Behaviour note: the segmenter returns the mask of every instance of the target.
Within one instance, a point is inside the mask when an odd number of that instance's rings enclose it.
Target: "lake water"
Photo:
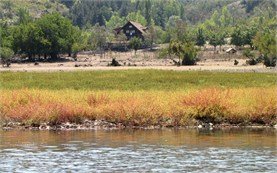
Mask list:
[[[53,173],[70,172],[277,172],[276,131],[272,129],[251,129],[209,131],[164,129],[166,130],[122,130],[106,131],[102,130],[90,131],[60,131],[56,132],[52,131],[0,131],[0,172],[49,172]]]

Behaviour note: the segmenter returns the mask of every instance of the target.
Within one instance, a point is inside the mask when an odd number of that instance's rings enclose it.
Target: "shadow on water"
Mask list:
[[[138,130],[130,129],[128,130],[106,130],[84,131],[18,131],[14,130],[10,131],[0,131],[0,148],[14,147],[30,143],[40,145],[57,145],[73,141],[93,143],[102,146],[117,147],[132,144],[141,145],[146,144],[153,145],[184,146],[193,148],[204,147],[227,147],[240,148],[245,146],[248,147],[261,147],[265,146],[272,147],[276,147],[276,130],[272,129],[239,129],[217,130],[202,130],[190,129],[192,130],[184,129],[181,130],[177,129],[151,130]]]

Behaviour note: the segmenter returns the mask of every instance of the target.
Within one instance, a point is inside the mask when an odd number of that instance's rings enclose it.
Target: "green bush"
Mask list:
[[[137,51],[140,47],[141,49],[142,44],[142,40],[141,39],[137,37],[133,37],[129,42],[129,46],[133,49],[135,50],[135,55]]]
[[[194,46],[193,44],[186,43],[184,46],[184,56],[182,61],[182,65],[196,65],[196,62],[197,50]]]
[[[264,58],[264,65],[267,67],[275,67],[276,65],[277,58],[275,57],[271,58],[266,56]]]
[[[255,65],[259,62],[254,58],[250,58],[249,60],[246,60],[246,64],[249,65]]]
[[[0,47],[0,53],[1,63],[4,67],[6,65],[8,68],[10,65],[10,60],[14,54],[14,53],[11,49],[6,47],[2,47],[1,49]]]

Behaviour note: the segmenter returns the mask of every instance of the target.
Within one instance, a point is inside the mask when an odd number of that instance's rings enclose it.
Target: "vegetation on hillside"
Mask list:
[[[122,43],[127,38],[121,35],[114,36],[113,29],[124,24],[128,20],[134,20],[148,27],[149,31],[145,37],[144,43],[139,45],[151,46],[156,43],[174,43],[178,42],[187,46],[178,53],[173,53],[183,60],[188,59],[190,61],[184,61],[183,65],[188,65],[195,64],[195,54],[197,50],[192,49],[195,45],[202,46],[207,42],[214,47],[215,51],[223,45],[227,43],[226,39],[231,37],[231,43],[237,47],[250,46],[251,50],[256,49],[260,52],[260,56],[266,66],[274,66],[276,63],[276,40],[275,40],[277,20],[275,13],[276,9],[276,1],[241,0],[193,1],[181,1],[177,0],[169,1],[163,1],[159,0],[155,1],[148,0],[144,1],[88,1],[82,0],[62,1],[52,1],[42,0],[35,3],[31,0],[22,2],[18,0],[9,1],[3,0],[0,5],[4,12],[0,17],[1,47],[12,50],[14,54],[24,58],[26,57],[38,59],[41,57],[52,59],[58,57],[59,54],[72,53],[75,59],[79,50],[99,50],[103,53],[109,48],[108,43],[116,41]],[[52,11],[45,10],[40,17],[32,15],[32,8],[40,8],[48,5],[51,10],[53,5],[57,5],[57,9]],[[23,8],[19,8],[20,3],[28,6],[33,5],[31,9]],[[64,13],[60,11],[60,5],[64,8],[68,8],[68,13]],[[190,16],[197,11],[197,14]],[[134,47],[129,44],[129,48]]]

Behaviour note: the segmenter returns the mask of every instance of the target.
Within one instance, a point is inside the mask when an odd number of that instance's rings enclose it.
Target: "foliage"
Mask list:
[[[185,43],[184,48],[184,53],[182,63],[182,65],[196,65],[196,58],[198,50],[198,48],[197,50],[194,46],[194,44],[190,43]]]
[[[168,48],[168,54],[170,55],[174,55],[178,57],[179,59],[178,65],[181,65],[181,60],[184,54],[184,52],[183,43],[179,41],[171,41]]]
[[[148,27],[148,30],[146,34],[145,39],[146,39],[145,42],[149,43],[150,48],[152,49],[153,45],[157,39],[158,37],[157,32],[157,28],[155,26],[151,25]]]
[[[32,19],[30,15],[28,10],[25,8],[20,8],[17,13],[18,17],[18,22],[16,23],[21,24],[26,24],[30,22],[31,22]]]
[[[189,42],[183,42],[185,43],[178,41],[171,41],[168,48],[168,54],[170,55],[174,55],[178,57],[179,59],[179,65],[195,65],[196,63],[196,59],[197,51],[199,51],[195,48],[193,43]],[[182,58],[182,62],[181,60]]]
[[[221,46],[225,44],[225,39],[224,41],[225,35],[225,33],[220,32],[216,32],[216,31],[212,33],[211,34],[209,37],[209,44],[213,46],[214,46],[214,50],[216,51],[216,47],[218,46],[222,47]]]
[[[253,58],[254,57],[254,53],[253,52],[252,53],[250,49],[246,49],[243,51],[243,55],[247,57],[248,58]]]
[[[199,1],[182,1],[178,0],[166,1],[158,0],[152,1],[148,0],[142,1],[137,0],[127,1],[88,1],[84,0],[72,1],[54,1],[42,0],[35,3],[31,1],[17,1],[19,0],[10,1],[4,0],[0,2],[0,23],[1,27],[5,28],[2,37],[2,45],[11,49],[17,54],[26,55],[31,59],[50,56],[53,59],[64,53],[74,54],[80,50],[93,50],[100,49],[102,53],[107,47],[107,43],[113,41],[119,41],[123,46],[124,36],[114,37],[112,30],[125,24],[127,20],[134,20],[149,28],[144,44],[151,47],[155,43],[169,43],[174,40],[184,43],[194,43],[199,46],[203,46],[207,39],[216,51],[217,46],[225,45],[225,39],[231,36],[231,44],[238,46],[250,45],[253,50],[256,47],[262,51],[261,45],[253,47],[253,39],[258,37],[259,33],[269,30],[275,30],[277,21],[275,13],[276,5],[273,1],[265,1],[259,2],[255,0],[245,0],[241,1],[235,0]],[[267,62],[273,62],[274,57],[266,55],[265,58]],[[70,19],[74,25],[78,25],[81,29],[72,26]]]
[[[111,20],[106,21],[105,24],[108,29],[112,30],[118,27],[120,27],[124,25],[125,24],[124,21],[125,21],[124,19],[120,17],[118,13],[114,13],[116,14],[113,14],[111,18],[109,19]]]
[[[132,12],[127,15],[126,19],[129,21],[134,21],[139,23],[143,25],[144,27],[147,23],[146,19],[142,15],[140,11],[136,11],[138,12]]]
[[[254,46],[263,54],[264,58],[264,64],[267,66],[276,66],[277,53],[276,49],[276,31],[266,31],[262,32],[259,32],[256,36],[253,41],[254,42]]]
[[[140,47],[141,49],[142,44],[142,40],[141,39],[137,37],[133,37],[129,42],[129,46],[133,49],[135,50],[135,55],[137,51]]]
[[[77,28],[73,27],[69,19],[63,17],[57,13],[52,13],[54,14],[49,14],[45,15],[36,21],[25,24],[21,24],[12,28],[13,42],[13,50],[17,53],[23,54],[27,54],[30,59],[36,55],[49,55],[52,59],[57,58],[58,54],[63,53],[71,53],[73,44],[75,43],[78,36],[77,33]]]
[[[50,13],[56,12],[61,14],[65,16],[68,16],[69,9],[58,1],[40,0],[35,1],[31,0],[1,0],[0,3],[0,9],[1,13],[0,16],[0,20],[7,21],[9,25],[17,24],[23,20],[27,19],[27,21],[33,18],[37,18],[40,17],[45,14]]]
[[[92,33],[89,39],[89,42],[92,48],[94,48],[93,50],[98,48],[102,51],[103,51],[105,46],[106,46],[107,42],[107,38],[108,34],[106,28],[97,24],[98,25],[95,25],[92,29]]]
[[[253,43],[252,44],[252,39],[253,39],[257,31],[257,29],[253,26],[245,26],[241,25],[241,26],[235,28],[235,29],[231,35],[231,44],[238,46],[249,45],[252,47]]]
[[[196,45],[199,46],[204,46],[206,42],[205,35],[204,37],[203,29],[199,28],[197,31],[196,41]]]
[[[8,68],[10,65],[10,60],[14,54],[14,52],[9,48],[5,47],[1,47],[0,50],[0,59],[3,66],[6,65]]]

